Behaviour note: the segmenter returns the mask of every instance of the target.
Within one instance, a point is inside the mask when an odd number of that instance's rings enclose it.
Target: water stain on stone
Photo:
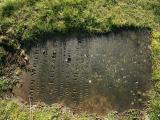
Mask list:
[[[123,111],[132,108],[143,108],[147,99],[147,93],[150,88],[151,84],[151,51],[148,46],[150,46],[150,33],[146,30],[124,30],[114,33],[114,32],[107,35],[85,34],[79,33],[75,33],[71,35],[61,36],[53,36],[53,38],[33,46],[29,52],[30,58],[30,62],[32,66],[32,71],[23,74],[22,78],[24,82],[22,88],[18,88],[15,90],[15,94],[28,102],[28,98],[30,97],[32,103],[40,102],[44,102],[48,104],[57,103],[61,103],[67,106],[72,108],[76,111],[85,111],[90,112],[103,113],[107,112],[111,110]]]

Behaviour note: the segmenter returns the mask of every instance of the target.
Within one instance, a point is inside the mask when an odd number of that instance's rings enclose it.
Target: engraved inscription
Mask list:
[[[109,110],[115,110],[122,111],[131,108],[140,108],[144,106],[144,103],[147,99],[147,92],[150,88],[151,74],[151,50],[149,49],[150,43],[150,33],[146,30],[141,30],[137,31],[131,30],[124,30],[114,33],[114,32],[107,35],[103,35],[76,33],[72,35],[60,36],[54,37],[51,39],[44,41],[44,42],[32,47],[30,51],[30,61],[33,68],[31,72],[27,73],[30,79],[29,95],[32,103],[39,101],[44,102],[49,104],[56,103],[61,103],[74,109],[78,111],[85,111],[103,113]]]

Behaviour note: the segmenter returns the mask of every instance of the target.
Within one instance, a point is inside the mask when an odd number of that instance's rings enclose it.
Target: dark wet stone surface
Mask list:
[[[28,72],[24,73],[23,78],[23,84],[22,88],[17,89],[15,93],[22,98],[28,102],[29,95],[32,103],[39,101],[44,102],[48,104],[56,103],[60,103],[72,108],[77,111],[84,111],[102,113],[112,110],[123,111],[132,108],[136,108],[140,109],[144,107],[146,101],[148,100],[147,93],[151,86],[151,64],[150,35],[148,31],[144,30],[139,30],[135,31],[130,30],[126,30],[113,33],[106,35],[98,35],[90,34],[90,35],[79,33],[74,33],[73,35],[63,36],[58,36],[48,40],[44,40],[44,42],[32,47],[30,51],[30,60],[32,67],[32,72]]]

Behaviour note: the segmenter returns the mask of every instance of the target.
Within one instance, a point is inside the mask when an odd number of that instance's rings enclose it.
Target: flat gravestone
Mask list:
[[[23,76],[24,81],[23,87],[16,90],[16,94],[24,99],[28,101],[29,97],[32,103],[39,102],[44,102],[48,104],[57,103],[63,104],[77,111],[86,111],[91,112],[104,113],[111,110],[123,111],[132,108],[143,108],[148,98],[147,93],[150,87],[151,79],[151,67],[150,32],[147,30],[123,30],[111,33],[106,35],[104,34],[92,34],[74,33],[71,35],[61,35],[54,36],[41,42],[35,46],[32,46],[29,52],[30,58],[30,63],[32,67],[32,72],[26,72]]]

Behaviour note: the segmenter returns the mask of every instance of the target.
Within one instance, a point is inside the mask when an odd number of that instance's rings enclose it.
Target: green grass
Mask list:
[[[151,120],[159,120],[160,118],[160,96],[159,95],[155,97],[154,98],[151,102],[152,108],[151,109],[150,116]]]
[[[106,32],[110,31],[115,27],[130,26],[139,27],[158,28],[159,24],[159,14],[157,4],[160,4],[157,0],[149,1],[151,0],[91,0],[33,0],[35,1],[27,0],[1,0],[0,7],[0,19],[1,17],[0,25],[1,23],[0,29],[2,34],[7,35],[8,39],[9,39],[11,44],[30,40],[36,40],[42,36],[46,33],[63,32],[67,32],[71,30],[78,29],[90,32]]]
[[[152,120],[159,120],[158,115],[160,111],[159,99],[160,93],[160,46],[160,0],[0,0],[0,40],[5,37],[8,41],[8,45],[16,48],[32,41],[37,41],[46,34],[53,34],[57,32],[64,33],[75,30],[81,30],[89,32],[107,32],[111,31],[116,28],[122,27],[147,28],[151,29],[152,39],[152,51],[153,71],[152,78],[155,83],[154,91],[155,93],[150,103]],[[2,85],[6,85],[2,81]]]
[[[107,114],[102,116],[98,116],[95,114],[90,114],[84,113],[76,114],[66,108],[61,106],[58,104],[54,104],[51,106],[50,107],[40,104],[36,106],[27,106],[20,103],[19,101],[15,100],[1,100],[0,103],[0,120],[96,120],[100,119],[107,120],[143,120],[142,116],[140,112],[136,110],[130,110],[126,113],[122,115],[117,113],[118,112],[111,112]]]
[[[8,81],[4,79],[0,78],[0,97],[6,92],[10,90],[12,87],[11,83]]]
[[[50,107],[45,106],[41,107],[31,106],[33,107],[25,106],[21,104],[16,100],[1,100],[0,103],[0,120],[90,120],[88,119],[96,120],[96,116],[87,116],[86,114],[74,115],[72,112],[68,111],[63,112],[62,108],[58,105],[53,105]],[[112,119],[107,119],[110,120]]]

